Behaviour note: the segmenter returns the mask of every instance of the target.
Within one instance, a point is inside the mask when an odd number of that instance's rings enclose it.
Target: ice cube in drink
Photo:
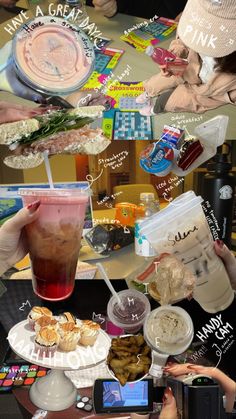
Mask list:
[[[31,262],[33,285],[34,292],[41,298],[52,301],[62,300],[70,296],[73,290],[76,269],[79,253],[86,207],[88,200],[88,193],[75,189],[33,189],[20,189],[19,192],[23,199],[25,206],[36,200],[40,200],[39,214],[38,219],[25,227]]]

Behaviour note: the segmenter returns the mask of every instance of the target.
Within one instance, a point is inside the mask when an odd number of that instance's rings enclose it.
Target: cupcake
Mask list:
[[[29,322],[29,324],[32,330],[34,330],[35,323],[40,317],[45,316],[52,317],[52,315],[53,315],[51,311],[45,307],[42,307],[34,306],[29,313],[27,318]]]
[[[77,324],[77,320],[75,316],[72,313],[68,312],[64,312],[60,317],[60,318],[59,322],[63,324],[64,323],[74,323],[75,326]]]
[[[78,342],[80,338],[80,328],[77,326],[72,322],[69,322],[65,323],[61,323],[58,332],[60,336],[59,344],[59,348],[63,351],[69,352],[75,350]]]
[[[84,320],[82,321],[81,332],[81,337],[79,341],[80,344],[84,346],[90,346],[94,345],[95,342],[99,333],[100,327],[100,325],[90,320]]]
[[[55,329],[52,327],[48,326],[40,329],[35,338],[35,352],[37,352],[38,356],[41,357],[50,357],[54,356],[55,352],[57,349],[59,341],[59,336]]]
[[[45,316],[41,316],[40,318],[35,321],[34,329],[37,334],[39,332],[41,328],[49,326],[55,329],[56,330],[58,330],[58,324],[57,319],[56,321],[53,317]]]

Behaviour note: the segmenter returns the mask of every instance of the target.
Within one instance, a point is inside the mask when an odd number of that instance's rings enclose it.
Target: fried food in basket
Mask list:
[[[111,345],[107,359],[107,364],[110,370],[114,373],[115,377],[119,380],[120,384],[123,386],[128,382],[135,381],[141,378],[147,374],[150,368],[152,360],[151,359],[151,351],[144,339],[143,335],[131,335],[133,336],[120,337],[112,339]]]

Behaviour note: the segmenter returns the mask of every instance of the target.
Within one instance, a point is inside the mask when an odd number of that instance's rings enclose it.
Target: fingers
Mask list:
[[[101,8],[105,8],[109,7],[110,4],[113,3],[114,0],[93,0],[93,5],[96,7]]]
[[[206,367],[199,365],[193,364],[189,364],[187,368],[188,368],[188,372],[193,372],[197,374],[202,374],[211,375],[211,367]]]
[[[172,74],[169,70],[165,69],[162,69],[161,71],[163,76],[167,77],[171,77],[172,75]]]
[[[163,400],[163,406],[162,410],[160,414],[160,419],[177,419],[177,412],[176,401],[174,397],[173,393],[170,387],[169,387],[165,390]]]
[[[182,375],[187,374],[190,372],[188,368],[190,364],[189,363],[183,364],[172,363],[168,362],[166,366],[164,367],[163,371],[166,373],[176,377]]]
[[[0,0],[0,6],[4,7],[8,7],[10,8],[15,6],[16,2],[16,0]]]
[[[29,224],[35,220],[38,216],[38,211],[37,211],[40,205],[40,201],[36,201],[31,204],[30,204],[26,207],[21,209],[17,214],[10,219],[5,222],[1,228],[1,230],[4,229],[5,233],[15,233],[20,231],[25,225]]]
[[[9,108],[22,110],[27,107],[26,106],[15,103],[13,103],[5,101],[0,101],[0,109]]]
[[[70,95],[65,99],[75,107],[85,106],[104,105],[106,104],[108,100],[106,96],[104,96],[101,92],[97,92],[93,90],[87,90],[84,92],[77,92]]]
[[[102,13],[107,17],[111,17],[115,15],[117,11],[117,4],[116,0],[93,0],[93,4],[94,4],[96,10]]]
[[[109,17],[107,18],[112,17],[117,13],[117,4],[115,0],[112,5],[108,8],[105,10],[104,11],[104,16]]]
[[[24,107],[21,109],[22,108],[7,107],[9,108],[1,109],[0,107],[0,124],[9,122],[13,122],[27,119],[32,118],[38,115],[44,114],[47,110],[44,108],[30,108]]]
[[[221,240],[217,240],[214,242],[214,246],[216,254],[221,258],[224,264],[230,279],[233,288],[235,288],[236,282],[236,261],[234,256],[225,244]]]

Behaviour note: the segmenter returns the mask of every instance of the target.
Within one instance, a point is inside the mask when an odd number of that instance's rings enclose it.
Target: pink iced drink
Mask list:
[[[34,292],[40,297],[44,299],[53,301],[62,300],[70,296],[73,290],[76,268],[80,249],[80,245],[85,215],[86,206],[88,201],[88,193],[75,189],[33,189],[20,189],[19,191],[25,206],[36,200],[40,200],[39,217],[33,222],[25,227],[31,262],[33,285]]]
[[[169,72],[173,75],[178,76],[182,76],[188,64],[188,60],[176,56],[176,55],[169,51],[159,47],[148,46],[146,49],[146,54],[150,56],[154,62],[163,67]]]

